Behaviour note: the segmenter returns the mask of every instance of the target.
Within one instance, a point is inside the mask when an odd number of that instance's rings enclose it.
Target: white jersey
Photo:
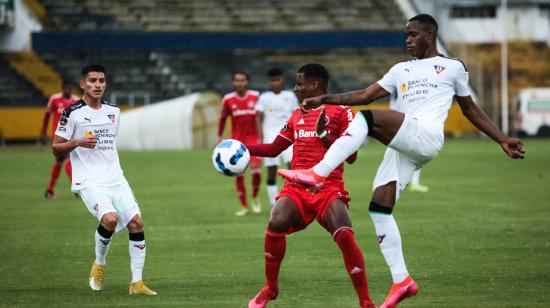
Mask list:
[[[88,186],[113,186],[126,182],[122,170],[120,166],[115,139],[118,133],[120,114],[120,109],[116,107],[103,103],[100,109],[91,109],[82,99],[64,109],[58,127],[55,134],[68,140],[77,139],[89,134],[95,135],[98,139],[97,146],[93,149],[82,147],[75,148],[70,154],[70,158],[72,165],[72,191],[76,192]]]
[[[261,94],[255,108],[258,111],[263,113],[263,143],[270,143],[274,140],[293,112],[297,107],[298,103],[296,97],[292,91],[284,90],[277,94],[271,91],[268,91]]]
[[[445,121],[455,96],[471,96],[468,86],[468,73],[464,64],[459,60],[439,55],[431,58],[413,60],[396,64],[377,83],[383,88],[390,93],[391,97],[395,97],[392,108],[418,119],[431,123],[442,135]]]

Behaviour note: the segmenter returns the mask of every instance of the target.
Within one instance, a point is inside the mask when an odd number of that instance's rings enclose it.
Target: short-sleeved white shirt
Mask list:
[[[100,109],[91,109],[82,99],[64,109],[58,127],[55,134],[68,140],[78,139],[90,133],[94,134],[98,138],[98,142],[95,148],[91,149],[79,146],[70,153],[70,158],[72,166],[72,191],[76,192],[88,186],[98,185],[101,186],[113,186],[126,182],[122,170],[120,166],[118,154],[116,148],[116,137],[118,133],[120,114],[120,109],[116,107],[103,103]]]
[[[271,143],[278,134],[280,130],[285,124],[293,112],[297,107],[298,102],[296,97],[292,91],[284,90],[277,94],[271,91],[268,91],[261,94],[255,108],[259,111],[263,113],[263,134],[264,138],[263,142],[267,143]]]
[[[435,57],[424,59],[419,59],[398,63],[391,68],[378,83],[383,88],[390,93],[391,97],[396,98],[392,108],[430,123],[443,134],[444,123],[455,96],[467,96],[471,95],[468,85],[469,76],[465,65],[459,60],[439,55]]]

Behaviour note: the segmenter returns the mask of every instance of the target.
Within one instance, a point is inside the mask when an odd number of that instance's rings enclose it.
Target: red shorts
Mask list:
[[[334,200],[338,199],[342,200],[349,208],[349,194],[342,186],[325,186],[320,190],[314,193],[302,186],[291,184],[286,184],[278,195],[277,194],[276,200],[284,196],[290,198],[294,203],[300,212],[302,220],[302,224],[298,227],[292,228],[288,231],[288,234],[305,229],[314,219],[317,219],[318,223],[327,230],[329,230],[325,223],[325,219],[326,213],[330,205]]]

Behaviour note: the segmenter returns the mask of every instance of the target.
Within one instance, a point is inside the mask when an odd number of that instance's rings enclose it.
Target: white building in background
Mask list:
[[[433,15],[440,25],[440,34],[446,43],[460,42],[477,43],[498,43],[503,36],[501,0],[410,0],[411,4],[415,7],[418,12],[424,12]],[[507,29],[507,40],[524,40],[542,42],[546,42],[550,45],[550,0],[508,0]]]

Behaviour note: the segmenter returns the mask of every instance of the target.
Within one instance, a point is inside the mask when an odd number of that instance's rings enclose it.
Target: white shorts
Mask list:
[[[399,198],[401,193],[405,190],[407,185],[411,180],[413,173],[437,156],[443,145],[443,136],[440,128],[435,127],[428,122],[405,115],[404,120],[396,135],[389,144],[387,148],[382,162],[379,167],[373,183],[373,190],[395,180],[397,184],[396,191],[396,202]]]
[[[266,157],[262,160],[264,160],[264,165],[268,167],[273,166],[280,166],[280,162],[281,160],[285,163],[289,164],[292,160],[293,146],[291,145],[290,147],[285,150],[276,157]]]
[[[89,186],[79,191],[81,197],[90,213],[100,221],[103,216],[107,213],[116,213],[118,221],[116,228],[116,232],[120,232],[125,229],[135,215],[141,215],[140,209],[133,193],[128,183],[126,182],[121,184],[112,186]]]

